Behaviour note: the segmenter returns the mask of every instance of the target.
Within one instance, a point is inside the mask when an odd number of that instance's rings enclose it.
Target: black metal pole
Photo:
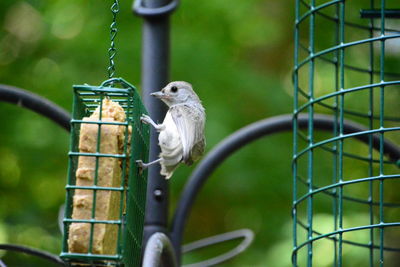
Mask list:
[[[152,119],[157,122],[162,122],[166,112],[166,107],[162,102],[150,96],[150,93],[160,90],[167,83],[169,75],[169,17],[162,17],[153,19],[146,18],[143,24],[142,43],[142,91],[144,103]],[[152,233],[157,232],[166,232],[168,208],[168,200],[169,190],[167,181],[160,175],[160,165],[157,164],[148,169],[148,177],[147,194],[144,237],[145,243]],[[150,148],[149,157],[150,161],[157,159],[160,152],[158,144],[158,134],[152,127],[150,137]],[[157,7],[166,3],[169,0],[146,0],[144,2],[147,7]]]
[[[143,101],[152,119],[157,122],[162,122],[166,112],[166,106],[160,101],[150,96],[150,93],[157,91],[166,85],[169,79],[169,54],[170,50],[169,25],[169,13],[175,9],[176,5],[176,1],[166,0],[137,0],[134,4],[134,12],[138,15],[144,18],[142,29],[142,89]],[[155,232],[167,233],[168,213],[168,198],[169,192],[168,183],[166,179],[160,175],[160,165],[155,165],[149,168],[148,175],[146,210],[144,232],[144,243],[145,245],[149,237]],[[158,144],[158,133],[153,129],[151,129],[150,138],[150,146],[149,157],[150,161],[157,159],[160,152]]]

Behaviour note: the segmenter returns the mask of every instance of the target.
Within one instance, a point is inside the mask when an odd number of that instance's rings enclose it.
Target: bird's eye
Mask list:
[[[172,86],[171,88],[171,92],[176,93],[178,90],[179,89],[175,86]]]

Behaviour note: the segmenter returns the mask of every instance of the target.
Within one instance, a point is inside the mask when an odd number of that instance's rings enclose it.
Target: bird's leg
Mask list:
[[[143,170],[148,168],[148,167],[161,161],[162,159],[160,158],[158,159],[148,163],[143,163],[143,161],[141,160],[136,160],[137,165]]]
[[[140,118],[140,119],[143,123],[152,125],[157,131],[160,131],[164,129],[166,127],[162,124],[157,124],[152,120],[150,116],[143,114],[142,115]]]

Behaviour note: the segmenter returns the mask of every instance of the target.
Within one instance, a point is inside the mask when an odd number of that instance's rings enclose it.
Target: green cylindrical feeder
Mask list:
[[[140,266],[141,253],[145,207],[147,176],[147,172],[138,169],[135,161],[140,159],[144,161],[148,161],[149,130],[148,126],[140,122],[140,116],[147,112],[135,87],[121,78],[114,78],[103,82],[100,86],[80,85],[74,85],[73,117],[71,121],[71,142],[70,146],[66,204],[64,223],[63,250],[60,256],[71,265],[82,263],[100,266]],[[105,225],[109,224],[117,226],[116,237],[117,242],[115,253],[105,255],[94,253],[94,230],[97,225]],[[114,154],[105,152],[100,153],[101,136],[100,132],[104,125],[123,126],[123,153]],[[96,219],[96,206],[100,205],[96,197],[100,191],[113,193],[118,192],[119,196],[118,214],[117,218],[110,220],[102,220]],[[99,172],[99,160],[116,158],[120,159],[121,185],[111,187],[99,186],[99,180],[101,176]],[[78,253],[69,251],[68,243],[70,224],[77,223],[90,225],[90,231],[87,245],[88,249],[85,253]],[[73,207],[73,198],[76,190],[86,190],[92,194],[91,215],[89,219],[72,219]],[[79,150],[79,143],[80,129],[83,124],[97,124],[97,150],[93,153],[86,153]],[[78,163],[80,156],[95,159],[94,182],[88,186],[76,185],[76,174],[78,167]],[[108,99],[119,104],[124,110],[127,120],[123,122],[110,122],[102,119],[102,104],[104,99]],[[84,117],[88,117],[97,109],[100,114],[98,119],[93,121],[83,120]]]
[[[293,266],[397,266],[400,255],[400,179],[400,169],[395,160],[385,156],[384,139],[400,145],[400,25],[398,20],[400,16],[399,3],[392,1],[347,1],[343,0],[321,1],[296,0],[294,88],[294,146],[293,169],[294,188],[293,197],[293,245],[292,258]],[[314,130],[313,117],[316,112],[333,115],[337,123],[330,134],[322,134]],[[350,119],[364,125],[366,130],[348,134],[343,131],[345,119]],[[308,129],[304,131],[297,127],[297,118],[302,112],[309,115]],[[369,136],[368,145],[355,140],[358,135]],[[372,136],[379,137],[379,149],[374,149]]]

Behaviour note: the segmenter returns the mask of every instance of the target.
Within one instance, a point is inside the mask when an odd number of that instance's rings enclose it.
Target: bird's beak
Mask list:
[[[155,97],[161,99],[165,98],[166,96],[162,91],[159,91],[155,92],[150,94],[150,95]]]

